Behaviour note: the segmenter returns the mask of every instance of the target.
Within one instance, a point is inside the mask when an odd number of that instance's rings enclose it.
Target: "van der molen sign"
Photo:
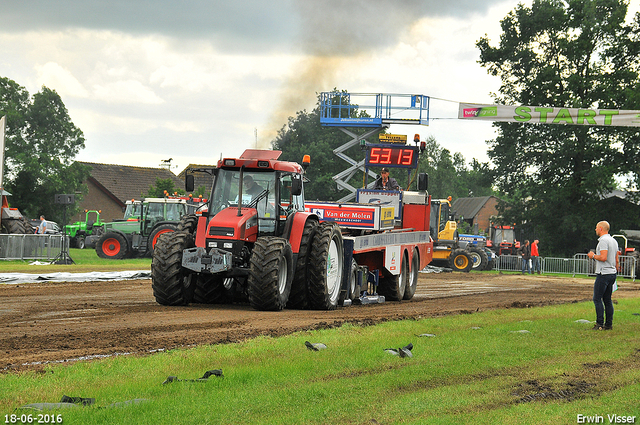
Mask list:
[[[617,126],[640,127],[640,110],[623,110],[576,108],[545,107],[534,106],[493,105],[460,103],[458,119],[529,123],[600,126]]]

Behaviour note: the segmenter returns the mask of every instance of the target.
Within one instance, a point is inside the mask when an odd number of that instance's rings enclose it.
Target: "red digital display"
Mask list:
[[[391,166],[400,166],[411,167],[415,165],[414,160],[415,160],[416,152],[413,148],[403,147],[371,147],[369,151],[367,163],[370,165]]]

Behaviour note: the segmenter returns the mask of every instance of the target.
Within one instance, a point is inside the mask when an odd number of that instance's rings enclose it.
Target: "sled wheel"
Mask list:
[[[408,277],[405,292],[403,298],[405,300],[412,299],[416,291],[420,265],[419,253],[417,249],[414,249],[411,261],[411,266],[408,272]]]
[[[248,295],[250,305],[257,310],[269,310],[276,311],[281,310],[286,306],[291,289],[293,274],[293,256],[291,246],[287,240],[282,238],[269,236],[258,238],[254,246],[250,261],[248,284]]]
[[[338,304],[344,267],[343,241],[339,226],[334,223],[326,222],[318,226],[311,248],[309,268],[309,300],[311,309],[334,310]]]
[[[382,295],[384,295],[387,300],[394,301],[401,301],[405,294],[408,276],[408,270],[409,266],[407,258],[403,250],[401,261],[400,273],[397,275],[393,275],[385,271],[383,276],[379,279],[378,292]]]
[[[189,273],[187,269],[182,268],[182,262],[183,250],[194,247],[194,241],[192,236],[188,234],[179,232],[173,232],[162,235],[159,239],[153,254],[151,267],[152,285],[153,293],[158,303],[164,305],[186,305],[192,301],[195,287],[195,280],[198,276]]]

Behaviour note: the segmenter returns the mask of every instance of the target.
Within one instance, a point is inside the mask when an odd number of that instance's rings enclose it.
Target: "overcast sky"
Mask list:
[[[498,43],[501,19],[517,6],[517,0],[351,0],[192,1],[178,2],[163,0],[28,0],[22,1],[0,0],[0,76],[10,78],[34,94],[44,85],[59,92],[74,123],[84,132],[86,146],[77,158],[84,161],[156,167],[162,159],[172,158],[176,174],[190,163],[215,163],[220,156],[236,156],[249,147],[267,147],[277,132],[296,111],[314,109],[317,92],[329,91],[335,87],[357,93],[421,94],[433,97],[430,126],[392,126],[392,133],[435,137],[440,145],[469,159],[487,160],[485,140],[495,137],[490,123],[457,121],[457,102],[492,103],[490,93],[498,91],[499,81],[476,63],[480,55],[474,43],[487,33],[494,46]]]

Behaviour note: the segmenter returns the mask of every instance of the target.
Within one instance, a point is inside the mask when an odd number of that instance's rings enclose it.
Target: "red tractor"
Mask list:
[[[489,235],[486,246],[498,255],[517,255],[517,251],[520,247],[520,242],[516,240],[515,231],[515,225],[512,226],[508,225],[497,225],[491,222]]]
[[[252,307],[259,310],[279,310],[286,308],[333,310],[339,305],[379,303],[387,300],[398,301],[411,299],[415,293],[419,271],[432,259],[433,245],[429,231],[430,198],[426,192],[426,178],[419,178],[419,191],[378,193],[399,200],[397,207],[365,201],[353,204],[323,202],[305,203],[303,193],[303,174],[310,161],[306,156],[302,166],[296,163],[277,160],[281,151],[246,150],[240,158],[226,158],[219,161],[215,169],[203,170],[215,176],[207,211],[198,216],[189,214],[182,218],[177,231],[161,235],[153,253],[152,270],[152,289],[157,302],[164,305],[183,305],[191,302],[210,304],[247,300]],[[185,182],[188,191],[193,190],[193,175],[188,173]],[[393,211],[402,212],[402,225],[397,228]]]
[[[217,168],[210,171],[215,177],[208,211],[200,216],[190,215],[183,217],[177,232],[165,234],[160,237],[153,254],[152,269],[152,287],[157,302],[164,305],[182,305],[190,302],[218,303],[234,297],[246,297],[253,308],[260,310],[280,310],[287,306],[297,308],[333,309],[337,307],[344,266],[343,241],[339,226],[333,223],[320,224],[316,215],[304,211],[302,176],[304,171],[299,164],[277,160],[281,151],[246,150],[240,158],[220,160]],[[192,190],[193,175],[187,175],[186,186],[188,191]]]

